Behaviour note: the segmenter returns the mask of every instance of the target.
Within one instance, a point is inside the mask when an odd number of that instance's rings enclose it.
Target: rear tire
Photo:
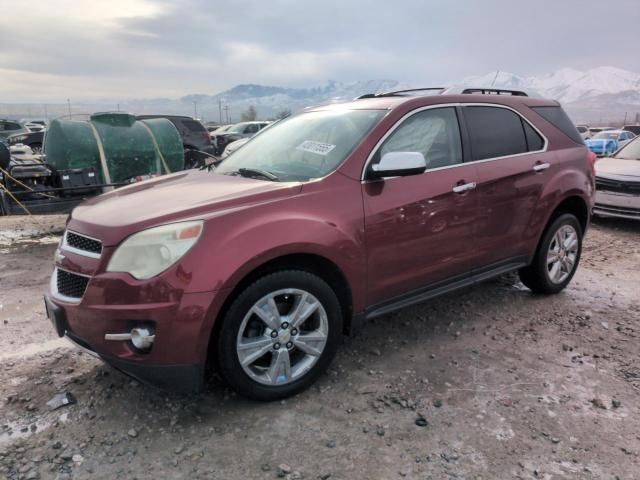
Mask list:
[[[537,249],[532,264],[518,271],[522,283],[535,293],[548,294],[558,293],[566,287],[574,275],[580,260],[583,234],[581,224],[573,214],[561,214],[547,228]]]
[[[266,275],[254,282],[236,297],[222,319],[222,324],[217,341],[217,355],[221,375],[233,389],[245,397],[262,401],[272,401],[293,395],[309,387],[326,369],[335,355],[342,328],[342,308],[334,291],[323,279],[306,271],[286,270]]]

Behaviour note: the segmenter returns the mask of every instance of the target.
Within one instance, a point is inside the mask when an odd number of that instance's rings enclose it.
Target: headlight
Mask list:
[[[190,221],[165,225],[144,230],[129,237],[118,247],[110,260],[107,268],[107,272],[125,272],[140,280],[151,278],[166,270],[184,256],[188,251],[198,240],[203,230],[203,221]]]

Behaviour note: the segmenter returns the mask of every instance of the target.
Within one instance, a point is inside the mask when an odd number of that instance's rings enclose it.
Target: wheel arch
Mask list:
[[[588,204],[580,195],[574,194],[563,199],[554,209],[545,226],[544,232],[551,223],[559,216],[566,213],[573,214],[579,221],[582,229],[582,233],[585,233],[589,223],[589,216],[590,214]]]
[[[343,316],[343,334],[350,334],[353,317],[353,292],[346,275],[336,263],[324,256],[314,253],[292,253],[275,257],[255,266],[236,282],[224,300],[221,307],[217,313],[216,319],[210,332],[207,354],[208,360],[214,359],[215,339],[219,333],[222,324],[221,320],[238,294],[258,279],[271,273],[286,270],[302,270],[316,275],[324,280],[332,287],[341,305]]]
[[[574,193],[564,197],[561,201],[560,200],[551,212],[539,234],[535,245],[536,249],[531,257],[532,260],[545,233],[554,220],[561,215],[566,213],[573,214],[578,219],[584,235],[589,224],[589,220],[590,210],[586,201],[582,196],[576,193]]]

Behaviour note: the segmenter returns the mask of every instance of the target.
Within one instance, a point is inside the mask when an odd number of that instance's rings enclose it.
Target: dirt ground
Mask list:
[[[57,338],[44,315],[42,299],[51,272],[55,238],[64,224],[64,217],[0,222],[0,478],[17,479],[168,479],[403,479],[640,479],[640,223],[599,220],[587,234],[580,270],[566,291],[553,297],[534,296],[511,275],[371,322],[357,338],[345,338],[330,371],[311,389],[286,401],[262,405],[239,398],[214,379],[207,393],[189,396],[170,394],[139,384]],[[72,392],[78,403],[50,412],[45,403],[59,392]],[[32,239],[34,225],[47,235]],[[18,226],[23,233],[19,238],[10,233]]]

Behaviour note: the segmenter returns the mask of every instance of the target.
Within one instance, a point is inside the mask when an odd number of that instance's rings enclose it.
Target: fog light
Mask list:
[[[154,342],[155,338],[155,334],[151,330],[147,328],[135,328],[131,330],[131,342],[137,349],[141,350],[145,350],[150,348]]]

